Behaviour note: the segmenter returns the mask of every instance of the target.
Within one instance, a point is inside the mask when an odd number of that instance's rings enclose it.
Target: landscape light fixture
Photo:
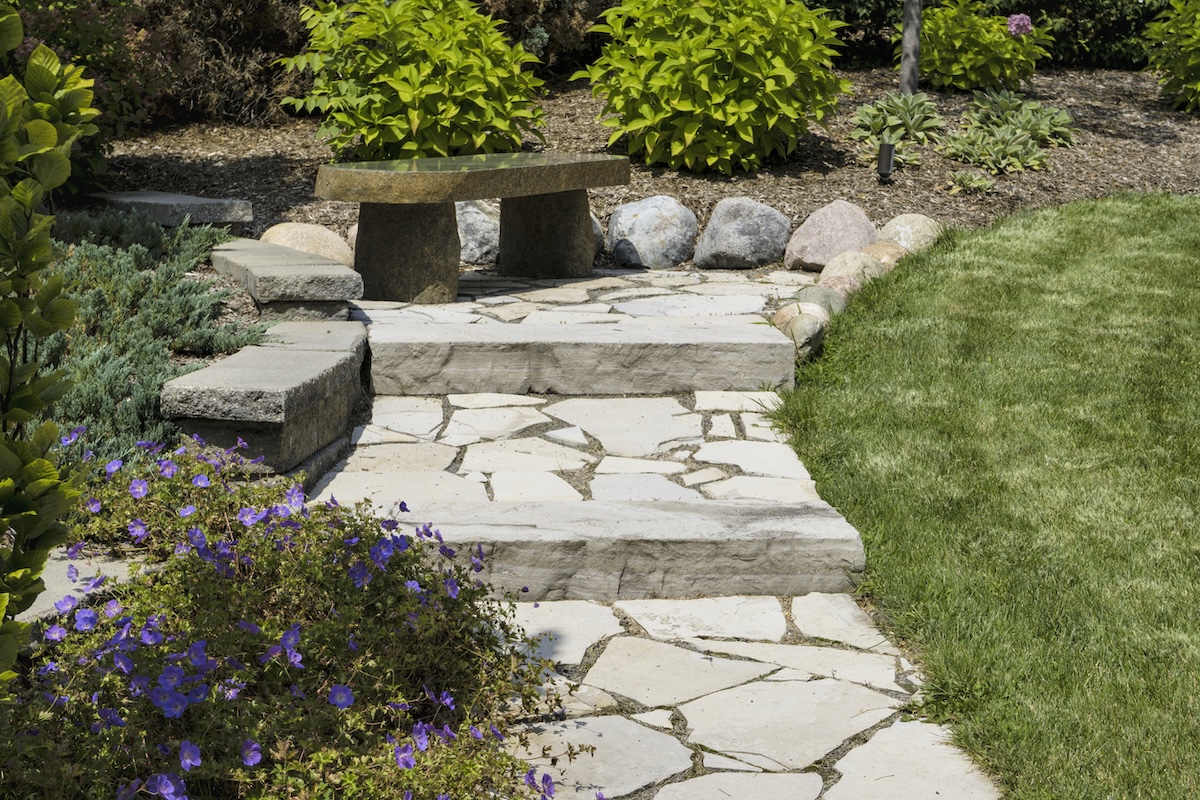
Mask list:
[[[877,165],[877,170],[880,182],[889,182],[894,170],[894,158],[895,144],[891,143],[881,142],[879,146]]]

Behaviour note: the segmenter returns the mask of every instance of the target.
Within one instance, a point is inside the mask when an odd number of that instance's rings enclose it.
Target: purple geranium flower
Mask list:
[[[86,508],[92,513],[99,513],[101,509],[101,502],[95,498],[89,498],[86,502]]]
[[[178,514],[181,518],[185,518],[192,515],[196,511],[196,507],[193,505],[187,505],[179,510]]]
[[[78,576],[78,570],[75,564],[69,564],[66,573],[69,581],[73,583],[77,582]]]
[[[1014,36],[1023,36],[1033,32],[1033,26],[1030,17],[1026,14],[1014,14],[1008,17],[1007,26],[1009,33]]]
[[[197,474],[192,480],[193,485],[200,488],[205,488],[211,485],[210,479],[205,474]]]
[[[200,765],[202,761],[199,747],[188,740],[183,740],[180,745],[180,763],[184,771],[189,771],[193,768]]]
[[[174,477],[178,470],[177,466],[171,459],[163,459],[158,462],[159,470],[161,476],[169,479]]]
[[[109,600],[105,605],[103,610],[106,617],[111,618],[116,617],[123,609],[122,604],[116,600]]]
[[[78,602],[75,596],[71,595],[65,596],[54,604],[55,609],[61,614],[67,614],[75,608]]]
[[[183,779],[173,773],[169,774],[156,774],[147,779],[146,788],[148,793],[159,796],[165,800],[187,800],[186,787]]]
[[[143,499],[149,492],[149,485],[147,481],[143,479],[135,479],[130,482],[129,493],[135,499]]]
[[[77,631],[84,632],[91,630],[97,625],[97,615],[92,609],[81,609],[76,611],[75,616],[75,627]]]
[[[448,577],[444,579],[444,585],[447,595],[452,599],[457,599],[459,592],[459,587],[456,580],[452,577]]]
[[[248,739],[243,742],[240,750],[242,761],[245,766],[254,766],[261,762],[262,757],[260,745],[254,741]]]
[[[141,518],[132,520],[126,528],[136,544],[140,544],[145,539],[148,534],[148,529],[146,524]]]
[[[413,753],[413,749],[411,745],[405,745],[402,747],[396,747],[394,751],[395,760],[398,766],[403,769],[410,769],[415,767],[415,758]]]
[[[111,478],[113,474],[121,469],[123,465],[123,461],[119,459],[114,459],[106,464],[105,468],[106,476],[107,478]]]
[[[55,642],[59,642],[63,640],[67,634],[67,630],[59,625],[56,624],[51,626],[45,631],[44,635],[45,641]]]
[[[353,695],[349,687],[339,684],[334,684],[331,689],[328,698],[328,702],[338,708],[343,710],[352,705],[354,700]]]

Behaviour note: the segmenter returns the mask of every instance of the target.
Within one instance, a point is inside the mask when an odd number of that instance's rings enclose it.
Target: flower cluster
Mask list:
[[[1007,20],[1007,29],[1012,36],[1018,37],[1030,34],[1034,30],[1031,19],[1028,15],[1019,13],[1010,15]]]

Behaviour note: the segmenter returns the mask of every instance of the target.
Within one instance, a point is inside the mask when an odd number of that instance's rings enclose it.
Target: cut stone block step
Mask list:
[[[567,395],[663,394],[699,390],[753,390],[794,385],[795,343],[771,326],[680,318],[630,321],[601,325],[534,325],[466,324],[425,325],[375,324],[370,327],[371,385],[376,395],[438,395],[475,392],[548,393]]]
[[[218,246],[212,251],[213,268],[239,281],[252,296],[265,316],[272,317],[345,319],[349,315],[348,302],[363,297],[363,282],[360,274],[337,261],[254,239],[238,239]]]
[[[620,599],[706,597],[749,594],[800,595],[812,592],[852,592],[852,575],[863,570],[865,557],[859,533],[834,509],[822,501],[792,504],[737,502],[650,502],[638,503],[594,501],[522,503],[459,502],[436,506],[422,504],[419,518],[400,512],[396,517],[409,527],[429,522],[455,547],[483,546],[486,569],[481,578],[502,589],[520,592],[523,600],[577,599],[610,601]]]
[[[366,334],[361,322],[287,322],[270,329],[268,342],[244,349],[203,369],[173,379],[164,385],[160,397],[163,416],[176,421],[187,433],[200,435],[205,441],[224,447],[233,446],[239,437],[246,441],[252,454],[264,455],[264,464],[277,471],[287,471],[346,433],[354,407],[362,395],[360,372],[365,353]]]

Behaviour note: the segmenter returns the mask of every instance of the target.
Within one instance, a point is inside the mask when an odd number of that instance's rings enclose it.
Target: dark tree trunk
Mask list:
[[[922,0],[904,0],[902,23],[903,27],[901,45],[900,84],[900,93],[906,95],[915,94],[918,86],[919,45],[922,7]]]

